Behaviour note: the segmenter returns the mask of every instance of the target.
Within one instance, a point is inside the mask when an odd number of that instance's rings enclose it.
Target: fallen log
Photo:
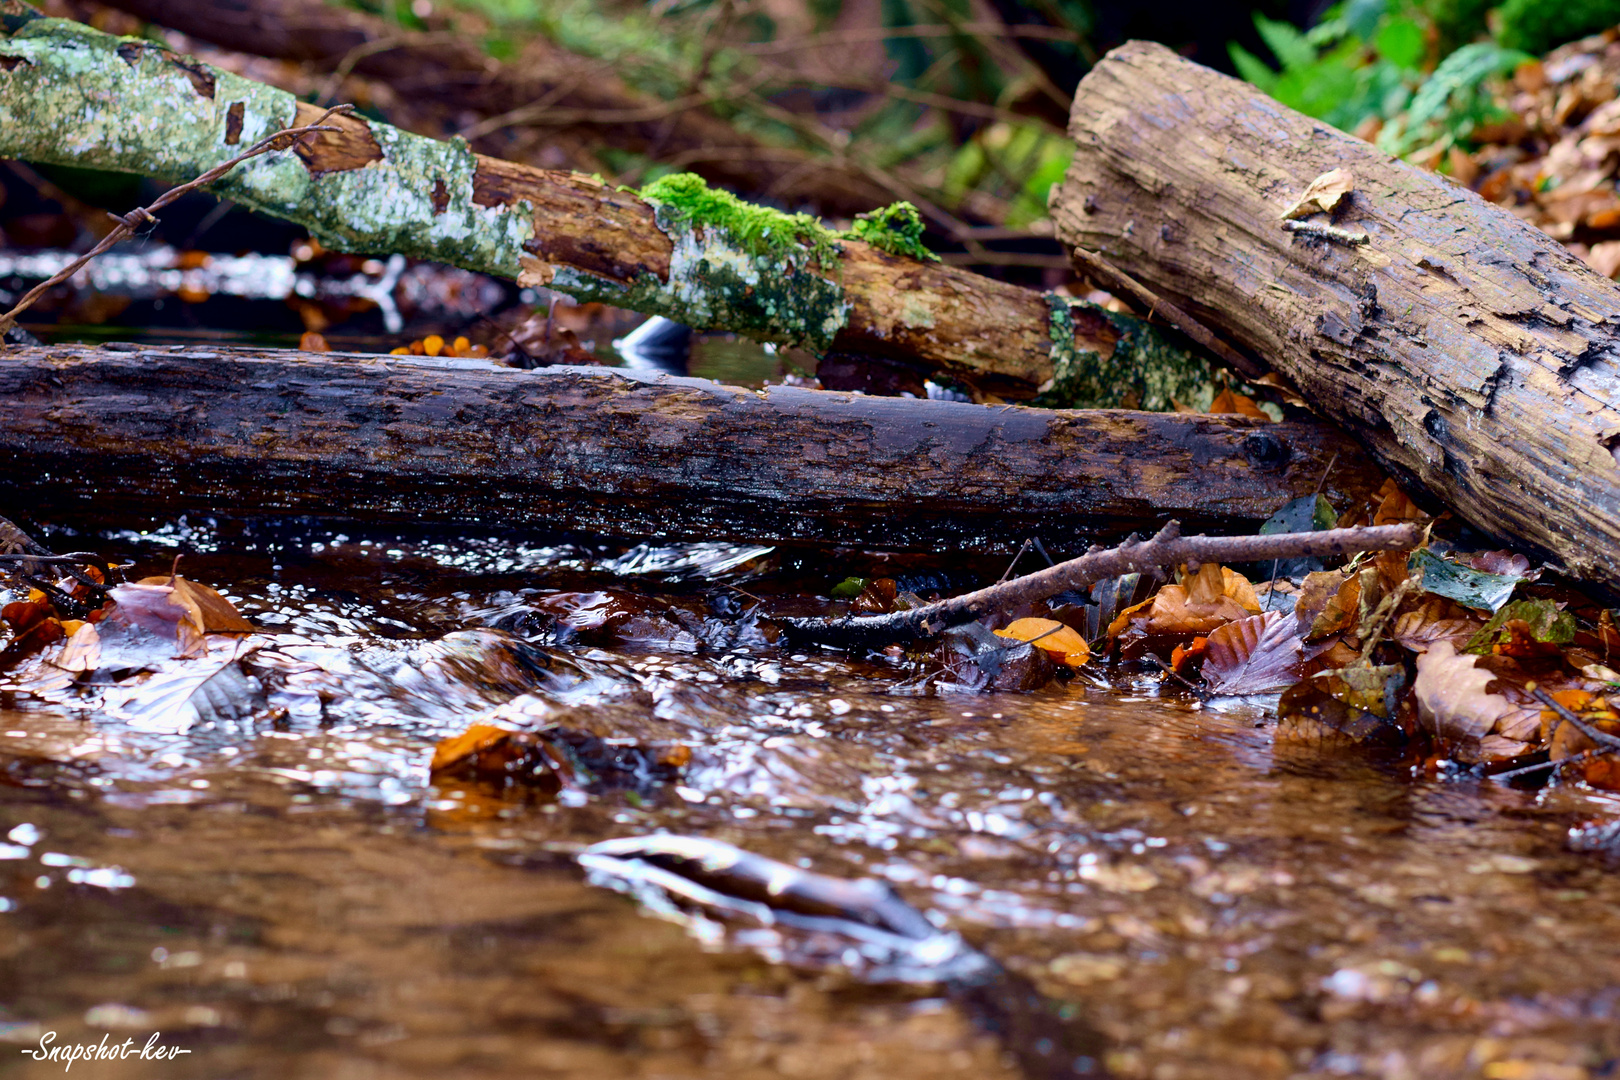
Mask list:
[[[1303,420],[1273,424],[1233,416],[1057,410],[864,396],[782,387],[757,392],[698,380],[592,368],[504,369],[482,361],[234,349],[51,346],[0,353],[0,396],[8,405],[0,436],[0,514],[171,513],[190,509],[530,527],[649,538],[794,541],[888,549],[991,553],[1011,550],[1031,535],[1060,552],[1179,518],[1188,528],[1245,533],[1289,500],[1322,488],[1341,506],[1368,496],[1381,479],[1351,441],[1328,425]]]
[[[1081,82],[1070,121],[1077,154],[1052,203],[1058,234],[1067,244],[1096,252],[1286,375],[1315,407],[1347,428],[1396,476],[1494,537],[1614,589],[1620,582],[1620,287],[1588,269],[1547,236],[1466,190],[1278,104],[1251,87],[1179,58],[1160,46],[1138,42],[1113,51]],[[1351,172],[1355,189],[1334,212],[1284,227],[1283,216],[1315,178],[1336,168]]]
[[[1188,400],[1187,388],[1209,380],[1204,361],[1136,320],[1054,294],[1042,294],[929,261],[913,236],[876,223],[859,238],[831,231],[806,215],[786,215],[714,195],[695,177],[661,179],[641,192],[616,189],[591,176],[537,169],[475,154],[462,139],[440,142],[350,115],[330,119],[342,131],[314,136],[237,168],[209,188],[244,205],[300,223],[331,250],[427,258],[673,319],[698,329],[720,329],[814,350],[891,358],[964,380],[986,392],[1020,400],[1055,382],[1053,403],[1094,406],[1085,389],[1140,383],[1143,398]],[[285,92],[224,72],[141,39],[121,39],[66,20],[41,18],[19,0],[0,0],[0,156],[188,181],[291,123],[312,124],[324,111]]]

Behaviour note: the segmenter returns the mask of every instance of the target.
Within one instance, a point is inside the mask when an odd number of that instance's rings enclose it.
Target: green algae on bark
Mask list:
[[[1204,410],[1212,403],[1216,377],[1213,363],[1169,341],[1161,331],[1142,320],[1049,292],[1051,353],[1054,375],[1031,404],[1052,408],[1126,408],[1169,412],[1178,404]],[[1075,308],[1101,316],[1119,336],[1109,356],[1076,340]]]

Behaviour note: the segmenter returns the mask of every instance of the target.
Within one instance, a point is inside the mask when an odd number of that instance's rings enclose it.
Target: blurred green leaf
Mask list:
[[[1391,19],[1378,28],[1373,38],[1373,46],[1381,57],[1400,68],[1417,69],[1427,52],[1424,31],[1415,21],[1408,19]]]

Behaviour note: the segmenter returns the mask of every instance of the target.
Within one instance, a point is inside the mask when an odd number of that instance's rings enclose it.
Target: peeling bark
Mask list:
[[[514,371],[479,361],[224,349],[59,347],[13,348],[0,355],[0,396],[8,405],[0,436],[0,512],[147,514],[212,509],[394,520],[500,524],[638,537],[807,542],[901,550],[1008,551],[1033,535],[1057,552],[1179,519],[1190,528],[1243,532],[1323,481],[1341,505],[1367,497],[1381,480],[1348,438],[1318,422],[1267,424],[1233,416],[1050,410],[872,397],[781,387],[755,392],[698,380],[579,368]]]
[[[1209,375],[1205,360],[1135,320],[932,263],[891,254],[855,239],[844,240],[834,266],[822,266],[811,245],[774,241],[770,250],[749,250],[722,228],[678,219],[655,202],[577,174],[536,169],[474,154],[459,138],[442,143],[352,116],[338,121],[343,131],[242,165],[213,187],[217,194],[306,226],[326,247],[341,251],[419,256],[673,319],[700,329],[723,329],[778,343],[902,359],[1010,398],[1028,398],[1045,386],[1052,405],[1118,404],[1086,393],[1089,379],[1113,387],[1142,384],[1138,397],[1186,400]],[[0,156],[140,173],[175,181],[188,179],[234,156],[235,147],[322,112],[281,91],[211,68],[140,40],[116,38],[68,21],[32,18],[0,39]],[[1069,377],[1075,357],[1088,360],[1087,377]]]
[[[1245,84],[1190,63],[1157,45],[1133,43],[1111,53],[1081,83],[1069,128],[1078,153],[1052,204],[1060,238],[1100,254],[1276,367],[1312,404],[1355,434],[1386,467],[1495,538],[1552,559],[1574,575],[1620,587],[1620,287],[1588,269],[1550,238],[1470,192],[1280,105]],[[1344,234],[1366,234],[1368,243],[1350,243],[1320,230],[1285,231],[1281,217],[1316,177],[1336,167],[1350,170],[1356,184],[1331,223]]]

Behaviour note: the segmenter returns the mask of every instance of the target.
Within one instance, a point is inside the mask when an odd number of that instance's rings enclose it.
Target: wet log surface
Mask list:
[[[206,509],[421,522],[495,524],[649,538],[828,543],[900,550],[1004,552],[1033,535],[1060,552],[1179,518],[1188,531],[1248,531],[1288,500],[1323,488],[1341,503],[1365,495],[1380,479],[1353,442],[1327,424],[1293,421],[1274,425],[1238,417],[1111,411],[1054,411],[853,395],[779,386],[760,393],[699,380],[592,368],[509,370],[478,361],[240,349],[53,346],[0,352],[0,395],[8,404],[0,436],[0,516],[124,512],[147,515]]]
[[[1101,255],[1284,373],[1318,409],[1343,424],[1416,494],[1424,490],[1486,533],[1614,588],[1620,578],[1620,287],[1587,268],[1549,237],[1462,188],[1278,104],[1252,87],[1181,59],[1160,46],[1136,42],[1110,53],[1080,84],[1069,129],[1078,151],[1053,204],[1059,238]],[[1316,177],[1338,167],[1353,173],[1356,187],[1331,224],[1369,239],[1365,245],[1283,230],[1281,217]]]

